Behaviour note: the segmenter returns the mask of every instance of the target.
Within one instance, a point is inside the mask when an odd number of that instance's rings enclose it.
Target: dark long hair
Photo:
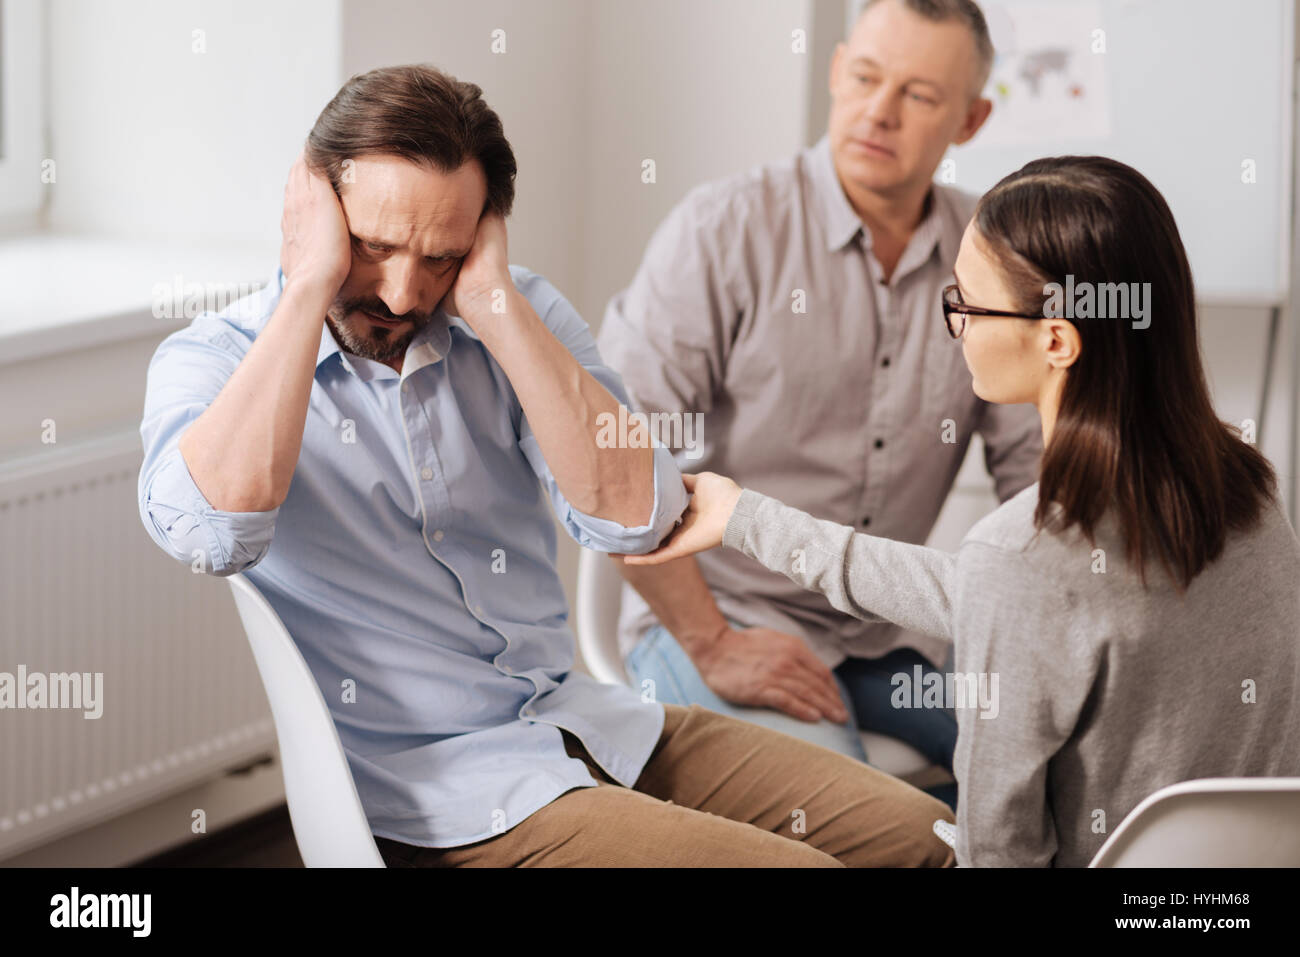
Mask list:
[[[485,103],[479,85],[458,80],[430,65],[420,64],[379,68],[350,78],[321,112],[309,134],[306,147],[307,167],[324,175],[338,192],[344,161],[367,155],[393,155],[450,174],[470,159],[478,160],[486,176],[487,194],[484,211],[510,214],[515,192],[516,160],[497,114]]]
[[[1170,209],[1156,188],[1134,168],[1101,156],[1068,156],[1035,160],[1004,179],[982,198],[974,215],[974,225],[1002,265],[1022,312],[1043,313],[1049,283],[1078,284],[1149,283],[1148,316],[1137,324],[1124,318],[1073,318],[1081,340],[1081,353],[1066,373],[1056,423],[1043,457],[1035,525],[1062,531],[1076,524],[1095,545],[1094,530],[1108,508],[1116,509],[1128,556],[1144,583],[1146,557],[1157,556],[1181,590],[1223,550],[1229,530],[1251,527],[1268,501],[1277,498],[1276,479],[1268,460],[1214,412],[1202,364],[1190,267]]]

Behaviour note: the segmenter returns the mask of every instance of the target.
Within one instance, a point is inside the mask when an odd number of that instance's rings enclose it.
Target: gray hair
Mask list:
[[[978,67],[978,83],[973,95],[977,96],[982,92],[991,72],[994,55],[994,50],[984,14],[974,0],[897,0],[908,10],[924,18],[934,22],[957,20],[969,29],[975,44]],[[866,0],[859,13],[859,19],[871,8],[884,0]]]

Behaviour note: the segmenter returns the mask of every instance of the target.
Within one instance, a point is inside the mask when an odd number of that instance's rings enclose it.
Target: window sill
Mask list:
[[[209,294],[225,295],[241,286],[261,285],[270,280],[277,266],[278,250],[264,245],[180,245],[160,240],[135,240],[57,232],[36,232],[0,238],[0,288],[5,292],[0,304],[0,365],[101,344],[149,335],[161,336],[190,324],[182,301],[175,308],[155,309],[156,300],[162,288],[184,290],[200,283]]]

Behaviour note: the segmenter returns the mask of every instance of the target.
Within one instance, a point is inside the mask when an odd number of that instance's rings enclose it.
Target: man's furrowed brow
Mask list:
[[[400,248],[402,244],[396,244],[380,238],[350,231],[350,235],[357,241],[393,249]],[[446,261],[462,259],[468,255],[469,249],[464,250],[443,250],[430,254],[427,258],[437,261]]]
[[[430,255],[428,258],[438,261],[442,261],[457,260],[465,258],[470,251],[467,249],[462,251],[456,250],[438,252]]]

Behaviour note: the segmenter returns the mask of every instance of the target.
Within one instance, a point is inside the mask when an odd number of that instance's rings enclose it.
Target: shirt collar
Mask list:
[[[863,223],[845,195],[834,166],[827,132],[810,150],[810,176],[812,185],[822,208],[828,252],[837,252],[849,243],[861,230],[869,243],[870,237],[863,228]]]
[[[926,215],[922,225],[932,222],[942,261],[950,265],[954,263],[958,253],[962,237],[970,217],[963,218],[960,212],[960,203],[955,201],[951,192],[938,185],[932,185],[930,195],[930,208]]]
[[[932,184],[926,199],[922,220],[914,231],[904,255],[916,258],[917,265],[929,259],[934,253],[936,245],[941,259],[948,253],[947,237],[950,230],[944,228],[945,211],[939,188]],[[954,247],[952,253],[954,260],[956,252]],[[900,266],[905,264],[900,259]]]
[[[439,306],[429,324],[412,339],[405,354],[400,377],[390,366],[346,353],[341,349],[328,324],[322,321],[322,331],[316,361],[317,369],[336,353],[344,367],[366,382],[376,378],[399,378],[404,381],[415,372],[444,358],[449,351],[451,343],[450,329],[453,324],[464,328],[463,321],[456,317],[451,317]],[[267,317],[272,313],[286,282],[282,268],[278,268],[272,283],[274,293]]]
[[[828,132],[810,149],[810,179],[823,211],[827,252],[839,252],[861,232],[865,248],[870,248],[871,236],[846,196],[835,168],[829,142]],[[926,200],[928,206],[908,245],[910,250],[914,248],[924,257],[929,257],[937,241],[944,261],[954,261],[965,223],[957,224],[956,228],[945,228],[948,212],[944,194],[933,184]]]

